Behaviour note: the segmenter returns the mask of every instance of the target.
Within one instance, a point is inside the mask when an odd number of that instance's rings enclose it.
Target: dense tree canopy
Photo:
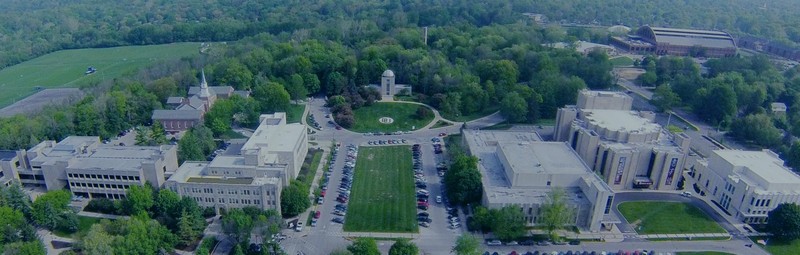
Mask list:
[[[481,179],[481,175],[477,167],[478,159],[473,156],[468,156],[463,154],[459,154],[455,156],[449,170],[445,173],[444,180],[445,186],[447,190],[446,194],[453,203],[460,205],[479,202],[483,192]]]
[[[800,207],[796,204],[783,203],[779,205],[773,210],[768,213],[769,220],[767,224],[767,228],[770,233],[772,233],[775,238],[784,241],[791,241],[800,238]]]

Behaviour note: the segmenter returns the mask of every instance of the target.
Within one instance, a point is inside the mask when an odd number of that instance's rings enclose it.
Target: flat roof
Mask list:
[[[534,142],[532,143],[502,143],[498,146],[503,152],[512,168],[515,173],[538,174],[582,174],[591,172],[578,155],[563,142]]]
[[[634,111],[608,110],[597,110],[585,109],[581,111],[584,113],[583,118],[593,124],[602,127],[611,131],[638,131],[648,133],[659,132],[661,129],[660,125],[638,115],[638,113]]]
[[[248,140],[242,147],[242,150],[254,149],[258,147],[265,147],[270,151],[293,151],[299,141],[299,138],[306,132],[306,128],[301,124],[296,123],[283,125],[271,125],[267,123],[262,123]],[[265,122],[272,122],[272,119],[266,119]]]
[[[16,151],[10,150],[0,150],[0,160],[10,160],[17,156]]]
[[[143,160],[139,159],[131,159],[109,158],[75,158],[71,160],[70,159],[67,169],[73,169],[80,170],[84,169],[91,170],[93,169],[98,170],[129,171],[140,170]]]
[[[754,174],[770,183],[792,183],[800,185],[800,176],[794,173],[788,168],[783,165],[783,161],[773,152],[763,151],[724,150],[723,150],[715,150],[711,152],[735,166],[742,167],[747,167]]]
[[[252,184],[254,179],[249,177],[231,177],[227,178],[223,177],[191,177],[186,180],[187,183],[203,183],[226,184],[240,184],[238,185],[247,184]]]

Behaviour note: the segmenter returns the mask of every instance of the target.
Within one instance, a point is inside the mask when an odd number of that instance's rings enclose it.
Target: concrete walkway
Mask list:
[[[82,216],[95,218],[112,219],[116,220],[117,219],[127,219],[131,217],[129,216],[116,215],[108,214],[97,213],[91,212],[82,211],[77,213],[78,215]]]
[[[50,231],[45,229],[37,229],[36,231],[39,237],[44,244],[47,251],[46,255],[47,254],[58,254],[61,252],[66,251],[72,249],[69,247],[65,248],[57,249],[52,245],[52,241],[58,241],[76,244],[77,240],[57,236]]]

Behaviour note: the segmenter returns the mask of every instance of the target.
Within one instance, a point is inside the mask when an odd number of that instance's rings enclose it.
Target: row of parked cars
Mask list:
[[[422,164],[420,144],[412,144],[413,168],[415,180],[417,203],[417,207],[420,211],[418,213],[418,221],[420,226],[429,227],[432,221],[428,212],[427,211],[429,207],[428,201],[430,194],[427,189],[427,185]]]
[[[458,210],[452,207],[452,206],[445,196],[437,196],[437,203],[444,203],[447,214],[448,223],[448,228],[453,229],[461,228],[461,224],[459,216]],[[448,169],[447,164],[442,157],[437,157],[437,162],[436,167],[438,174],[440,178],[441,188],[441,194],[446,194],[446,187],[444,181],[444,175]],[[436,154],[442,154],[443,140],[439,138],[447,135],[443,133],[439,135],[440,137],[435,137],[430,140],[433,142],[433,149]]]
[[[314,114],[309,114],[307,117],[307,123],[313,127],[319,130],[323,130],[322,126],[318,123],[314,117]]]
[[[402,144],[406,144],[408,140],[404,139],[389,139],[387,140],[380,140],[368,141],[368,144],[371,145],[383,145]]]
[[[351,144],[347,146],[347,156],[345,160],[345,165],[342,170],[342,176],[336,200],[338,203],[335,207],[335,209],[332,213],[337,216],[332,219],[333,222],[343,224],[344,222],[344,216],[346,216],[347,206],[348,200],[349,202],[350,191],[352,187],[354,175],[354,170],[358,153],[358,146]]]
[[[373,132],[364,133],[365,136],[372,136],[391,135],[398,135],[407,134],[411,134],[411,132],[409,131],[397,131],[395,132],[384,132],[386,133],[379,132],[371,133]]]

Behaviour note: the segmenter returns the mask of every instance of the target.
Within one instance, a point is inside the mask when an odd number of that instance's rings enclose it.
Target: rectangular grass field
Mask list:
[[[9,67],[0,70],[0,95],[0,108],[4,107],[22,99],[36,92],[36,87],[46,88],[67,87],[75,87],[103,80],[110,80],[138,70],[143,67],[161,61],[191,56],[199,54],[200,43],[176,43],[172,44],[141,46],[130,46],[120,47],[66,50],[58,51]],[[89,76],[83,73],[91,66],[95,67],[97,71]]]
[[[639,234],[673,234],[696,233],[725,233],[726,231],[707,215],[699,209],[691,204],[678,202],[636,201],[638,202],[626,202],[619,204],[618,208],[620,212]]]
[[[410,146],[384,146],[380,147],[360,147],[358,153],[353,184],[344,227],[344,231],[361,232],[400,232],[404,233],[417,232],[415,188],[412,168],[412,159]]]

